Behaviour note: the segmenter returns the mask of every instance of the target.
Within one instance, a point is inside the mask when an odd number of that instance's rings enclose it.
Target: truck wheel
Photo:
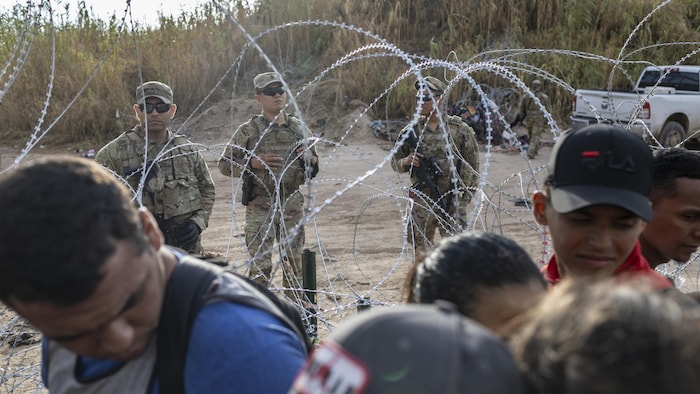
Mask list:
[[[670,147],[679,146],[685,139],[685,131],[683,127],[680,123],[673,121],[668,121],[664,126],[660,135],[659,142],[665,147]]]

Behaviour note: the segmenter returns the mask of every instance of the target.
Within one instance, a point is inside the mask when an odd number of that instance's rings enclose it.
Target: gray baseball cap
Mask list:
[[[482,326],[458,313],[454,305],[441,301],[435,304],[411,304],[364,312],[346,321],[333,330],[312,354],[298,374],[289,393],[294,394],[346,393],[383,394],[405,393],[418,394],[440,393],[445,394],[521,394],[522,390],[518,369],[506,345]]]
[[[262,89],[271,84],[276,82],[278,83],[282,83],[281,77],[278,73],[274,72],[268,72],[262,73],[257,75],[254,79],[254,85],[255,89]]]
[[[146,98],[151,97],[156,97],[160,99],[163,103],[172,104],[173,102],[173,92],[171,88],[167,85],[161,82],[157,81],[150,81],[141,85],[136,88],[136,99],[138,104],[144,103]]]
[[[416,90],[421,91],[425,89],[426,87],[434,93],[443,94],[447,87],[445,83],[441,81],[437,78],[431,76],[427,76],[422,80],[426,83],[423,85],[420,79],[416,80],[415,85]]]

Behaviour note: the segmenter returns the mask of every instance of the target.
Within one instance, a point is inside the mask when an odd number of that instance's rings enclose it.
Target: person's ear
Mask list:
[[[539,224],[544,226],[548,225],[547,217],[545,213],[547,206],[549,202],[546,195],[542,191],[537,191],[533,194],[532,201],[532,210],[535,221]]]
[[[159,228],[157,222],[155,218],[146,207],[141,207],[138,211],[141,222],[142,223],[143,231],[150,245],[157,251],[163,246],[164,242],[164,237],[161,230]]]
[[[140,123],[142,119],[141,118],[141,112],[138,104],[134,104],[133,108],[135,115],[136,118],[139,122]]]
[[[173,103],[172,105],[171,103],[170,115],[170,119],[174,118],[175,114],[177,110],[177,105]]]

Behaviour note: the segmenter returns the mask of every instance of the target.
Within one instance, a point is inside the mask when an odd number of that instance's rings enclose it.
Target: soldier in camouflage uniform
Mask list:
[[[526,94],[520,102],[518,120],[522,120],[528,131],[528,138],[529,138],[527,155],[530,159],[534,159],[537,155],[541,142],[541,137],[545,130],[547,122],[542,111],[533,98]],[[542,105],[546,108],[550,108],[550,100],[547,94],[542,91],[542,84],[540,80],[534,80],[532,83],[532,92],[539,100]]]
[[[310,131],[300,120],[284,112],[287,94],[279,74],[272,72],[258,74],[254,79],[255,98],[262,109],[261,113],[254,116],[235,131],[218,162],[218,168],[223,175],[241,178],[242,190],[242,203],[247,206],[244,227],[247,248],[254,261],[249,268],[249,277],[269,287],[273,265],[271,259],[274,241],[278,241],[283,266],[283,287],[288,288],[300,288],[301,257],[305,239],[304,226],[296,227],[303,217],[304,197],[298,188],[318,173],[318,156],[314,147],[308,148]],[[293,292],[287,291],[287,296],[294,297]]]
[[[207,165],[197,148],[184,136],[171,132],[168,128],[168,124],[175,114],[177,107],[173,102],[173,94],[170,87],[160,82],[150,81],[136,88],[137,104],[134,105],[135,114],[140,123],[132,129],[123,133],[103,147],[96,155],[95,160],[124,180],[135,194],[140,193],[142,203],[156,218],[167,244],[181,248],[190,253],[203,254],[200,233],[208,226],[208,222],[215,200],[215,186]]]
[[[413,184],[409,193],[414,202],[411,214],[413,232],[409,237],[418,257],[426,253],[428,248],[432,246],[435,232],[438,228],[443,237],[460,231],[467,223],[467,206],[470,202],[477,185],[479,167],[478,144],[474,130],[457,116],[449,116],[443,111],[436,110],[442,107],[446,85],[436,77],[425,77],[424,81],[418,80],[415,84],[421,108],[421,117],[415,126],[408,125],[399,134],[398,138],[400,142],[406,133],[410,133],[391,161],[392,169],[400,173],[409,171]],[[452,161],[459,175],[455,185],[451,174],[445,138],[441,124],[446,127],[453,157]],[[428,184],[421,179],[423,170],[435,177],[434,185]]]

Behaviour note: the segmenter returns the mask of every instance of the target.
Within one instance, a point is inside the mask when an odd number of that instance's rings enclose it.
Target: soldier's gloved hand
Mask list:
[[[181,248],[189,252],[194,251],[198,239],[201,232],[201,230],[197,224],[190,220],[186,222],[181,226],[176,229],[176,237]]]

